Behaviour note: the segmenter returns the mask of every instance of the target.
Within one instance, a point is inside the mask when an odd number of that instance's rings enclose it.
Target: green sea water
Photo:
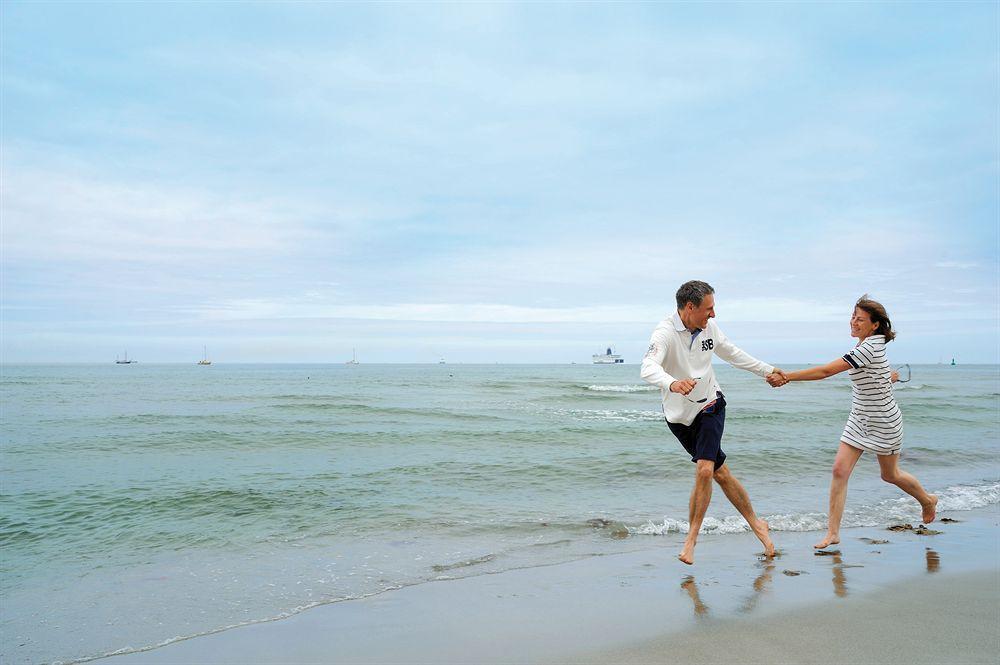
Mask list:
[[[639,381],[637,366],[361,365],[135,365],[5,366],[0,384],[2,410],[0,532],[3,607],[0,661],[14,663],[69,661],[151,646],[236,625],[286,616],[310,607],[439,579],[535,566],[646,547],[683,537],[693,466],[662,422],[659,391]],[[717,372],[728,401],[725,446],[731,467],[774,530],[818,530],[824,526],[829,471],[851,400],[847,377],[773,390],[757,377],[722,365]],[[1000,503],[1000,367],[914,365],[912,380],[896,389],[906,429],[901,464],[941,497],[942,511],[972,509]],[[916,503],[879,479],[876,461],[864,456],[851,482],[845,525],[873,525],[920,518]],[[720,494],[710,508],[705,530],[721,534],[742,532],[746,526]]]

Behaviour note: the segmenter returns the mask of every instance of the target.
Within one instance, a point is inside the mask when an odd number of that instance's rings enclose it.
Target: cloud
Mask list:
[[[898,49],[896,37],[923,39],[928,17],[865,9],[866,28],[856,29],[855,10],[736,11],[709,7],[477,5],[462,6],[249,5],[208,13],[195,3],[151,20],[147,4],[124,7],[137,31],[123,36],[101,10],[86,9],[93,31],[82,36],[65,14],[44,16],[24,5],[6,51],[21,55],[6,66],[2,205],[5,318],[31,325],[93,330],[178,324],[247,333],[279,325],[290,337],[329,321],[369,322],[389,338],[413,324],[469,324],[469,346],[504,337],[474,326],[527,325],[533,331],[606,331],[632,321],[644,332],[669,310],[678,283],[704,278],[717,288],[720,321],[842,321],[855,298],[866,291],[884,300],[897,320],[931,319],[944,302],[950,317],[987,318],[996,315],[995,151],[981,138],[995,127],[995,79],[978,64],[996,43],[985,27],[968,41],[968,22],[935,21],[935,51]],[[51,38],[39,48],[42,26]]]
[[[979,267],[979,263],[970,261],[943,261],[934,263],[934,267],[946,269],[970,269]]]
[[[491,303],[405,303],[374,305],[345,305],[308,301],[248,299],[210,303],[196,308],[178,308],[178,311],[209,321],[308,319],[335,319],[472,323],[607,323],[611,324],[644,323],[650,325],[671,314],[672,310],[664,311],[654,303],[647,305],[629,305],[599,304],[575,307],[533,307]],[[725,321],[837,321],[847,317],[842,306],[789,297],[756,297],[730,300],[725,303]]]
[[[138,182],[124,183],[100,178],[75,176],[48,171],[8,170],[3,185],[5,250],[9,258],[48,261],[172,261],[187,262],[213,255],[268,252],[285,253],[312,238],[303,222],[315,213],[290,202],[262,197],[217,195],[189,186],[168,186]]]

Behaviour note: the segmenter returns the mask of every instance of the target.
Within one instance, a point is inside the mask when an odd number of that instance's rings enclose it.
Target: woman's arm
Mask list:
[[[788,381],[808,381],[824,379],[842,372],[851,368],[850,364],[842,358],[839,358],[823,366],[816,366],[808,369],[786,372],[785,375]]]

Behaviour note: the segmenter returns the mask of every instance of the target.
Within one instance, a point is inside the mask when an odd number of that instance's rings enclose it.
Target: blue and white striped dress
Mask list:
[[[882,455],[898,454],[902,443],[902,415],[894,398],[891,380],[891,371],[885,352],[885,337],[881,335],[872,335],[859,344],[850,352],[842,357],[853,367],[849,371],[853,390],[851,411],[842,435],[842,441],[856,448]]]

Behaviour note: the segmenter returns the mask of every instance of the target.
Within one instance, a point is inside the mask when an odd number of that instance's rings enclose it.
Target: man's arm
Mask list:
[[[663,368],[662,364],[666,356],[668,348],[668,339],[658,331],[655,331],[651,338],[649,347],[642,361],[640,373],[642,379],[648,383],[658,386],[665,391],[669,391],[671,386],[677,379],[667,373]]]
[[[756,374],[765,378],[776,371],[775,367],[759,360],[737,347],[716,326],[716,340],[715,351],[718,356],[733,366]]]

